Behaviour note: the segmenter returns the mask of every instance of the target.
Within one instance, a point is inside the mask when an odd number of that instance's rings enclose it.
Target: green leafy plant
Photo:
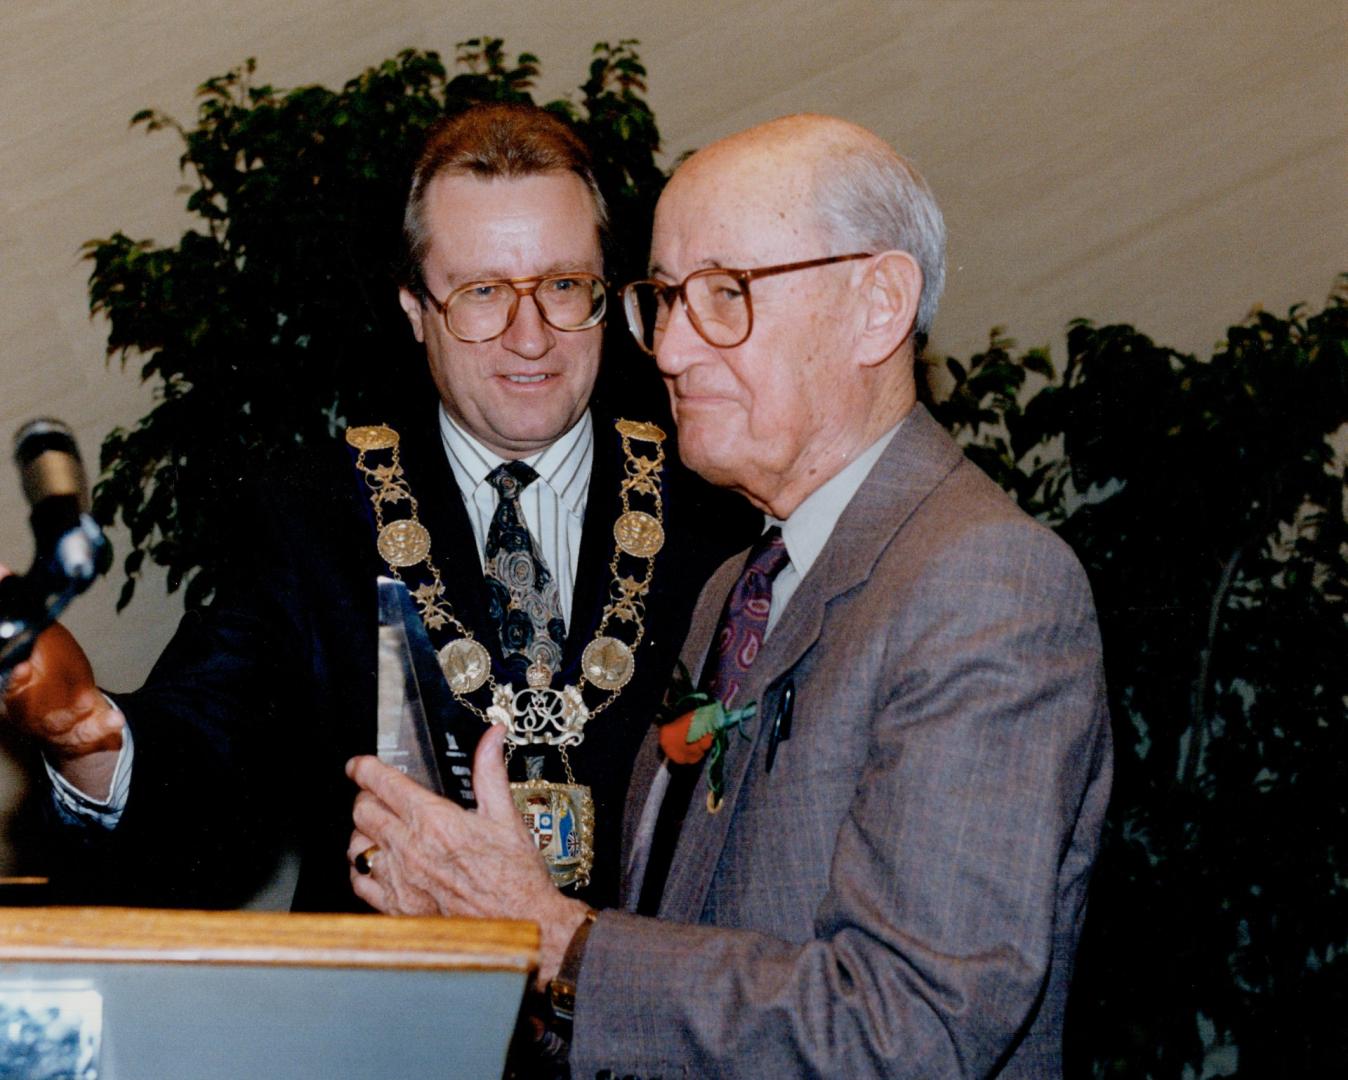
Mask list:
[[[1348,996],[1348,625],[1348,524],[1345,520],[1345,470],[1331,440],[1348,437],[1348,279],[1341,280],[1321,312],[1257,313],[1231,331],[1210,361],[1163,348],[1129,326],[1072,325],[1061,377],[1042,349],[1013,357],[1011,342],[999,334],[968,365],[946,361],[954,388],[932,407],[980,465],[1073,545],[1090,574],[1101,621],[1116,742],[1115,789],[1074,992],[1073,1075],[1136,1077],[1325,1075],[1348,1057],[1342,1017]]]
[[[210,595],[227,552],[220,541],[243,479],[273,447],[330,438],[340,420],[359,408],[373,385],[393,372],[418,370],[425,364],[396,301],[391,273],[411,161],[429,124],[476,101],[528,101],[539,67],[535,55],[508,57],[499,38],[475,38],[459,44],[452,78],[436,53],[409,49],[333,90],[316,85],[288,91],[254,83],[254,62],[203,83],[194,128],[151,109],[135,115],[133,125],[176,132],[183,144],[181,166],[192,181],[186,206],[197,222],[174,245],[162,247],[118,233],[89,243],[91,310],[109,319],[108,356],[141,358],[140,377],[155,384],[156,404],[133,428],[114,430],[104,441],[94,509],[104,523],[120,517],[131,532],[119,609],[129,602],[146,557],[167,568],[170,592],[187,581],[186,604],[196,607]],[[610,205],[614,234],[625,239],[609,263],[615,278],[644,263],[651,213],[665,178],[655,161],[659,132],[643,96],[645,73],[632,40],[598,44],[577,100],[558,99],[543,106],[569,118],[594,154],[597,175]]]

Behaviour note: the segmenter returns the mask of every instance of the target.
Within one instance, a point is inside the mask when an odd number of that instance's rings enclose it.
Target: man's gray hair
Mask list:
[[[926,181],[911,163],[887,148],[849,141],[821,159],[814,178],[816,211],[825,230],[850,251],[905,251],[916,260],[924,276],[916,321],[916,331],[928,335],[944,285],[946,234],[943,216]]]

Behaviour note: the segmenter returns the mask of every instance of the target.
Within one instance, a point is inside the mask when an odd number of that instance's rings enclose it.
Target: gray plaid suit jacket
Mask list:
[[[747,740],[732,737],[727,757],[725,804],[716,816],[705,811],[705,776],[694,795],[674,856],[658,921],[618,910],[601,914],[590,936],[580,977],[571,1064],[574,1076],[857,1077],[1052,1077],[1061,1075],[1063,1013],[1109,786],[1111,753],[1097,625],[1085,573],[1064,543],[1023,513],[972,464],[920,406],[901,428],[853,500],[764,645],[736,702],[760,703]],[[635,907],[651,827],[668,779],[653,734],[639,753],[626,815],[628,906]],[[705,657],[723,602],[744,561],[742,556],[724,565],[705,588],[683,654],[695,674]],[[767,772],[768,728],[787,685],[795,686],[794,723]]]

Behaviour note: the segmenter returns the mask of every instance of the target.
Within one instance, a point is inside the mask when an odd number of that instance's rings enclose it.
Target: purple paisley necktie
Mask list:
[[[770,610],[773,582],[790,560],[779,527],[773,526],[764,533],[751,552],[743,572],[728,596],[703,676],[703,687],[729,708],[762,645]]]

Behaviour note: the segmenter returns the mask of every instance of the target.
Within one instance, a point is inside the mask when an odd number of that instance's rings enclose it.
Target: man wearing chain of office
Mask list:
[[[584,145],[564,122],[532,106],[477,106],[433,129],[415,168],[405,213],[401,306],[425,354],[438,401],[426,392],[352,424],[332,462],[298,461],[270,470],[246,527],[262,566],[225,589],[205,616],[189,615],[140,692],[103,697],[78,646],[58,629],[16,677],[7,701],[10,715],[43,743],[67,897],[78,900],[221,907],[242,899],[277,838],[288,830],[303,857],[294,907],[323,910],[353,906],[345,851],[355,791],[342,766],[375,746],[375,580],[380,575],[402,580],[414,599],[453,696],[449,730],[503,726],[515,801],[557,886],[596,905],[617,900],[619,820],[632,762],[664,691],[699,588],[719,560],[744,541],[724,497],[675,465],[665,419],[627,397],[615,404],[596,389],[608,295],[601,244],[607,215]],[[371,849],[357,860],[367,870],[389,855]]]

